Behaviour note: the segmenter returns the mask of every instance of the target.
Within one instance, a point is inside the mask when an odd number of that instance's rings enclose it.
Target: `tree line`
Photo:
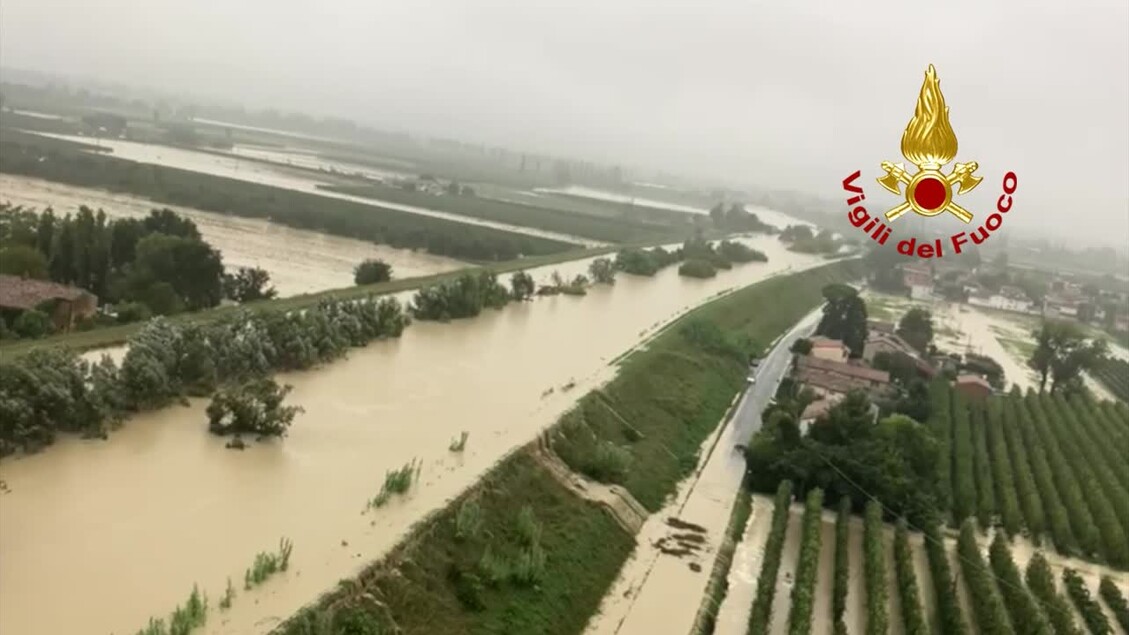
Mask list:
[[[261,269],[243,268],[232,274],[225,274],[220,253],[203,240],[194,222],[167,209],[154,210],[145,218],[108,219],[104,211],[80,206],[76,214],[56,215],[50,207],[40,213],[0,203],[0,272],[23,277],[48,280],[81,288],[97,296],[101,304],[113,304],[120,322],[142,319],[154,314],[165,315],[214,307],[227,297],[241,302],[272,297],[276,294],[269,284],[269,274]],[[36,336],[43,332],[27,332],[17,328],[17,335]]]
[[[52,443],[59,432],[101,437],[131,413],[159,408],[185,395],[205,396],[224,386],[238,385],[280,371],[305,369],[343,356],[349,348],[362,346],[373,340],[399,336],[410,320],[396,299],[372,297],[350,301],[327,300],[301,311],[245,310],[210,323],[175,322],[157,317],[129,339],[127,353],[119,366],[105,355],[100,362],[89,362],[66,350],[42,349],[17,358],[0,360],[0,457],[19,450],[34,451]],[[224,413],[217,410],[216,425],[223,425]]]

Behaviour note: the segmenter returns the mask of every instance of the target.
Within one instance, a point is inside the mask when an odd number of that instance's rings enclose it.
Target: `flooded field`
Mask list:
[[[193,220],[197,225],[204,239],[221,252],[225,266],[229,270],[239,267],[261,267],[270,273],[271,281],[282,297],[353,285],[353,268],[364,259],[380,258],[392,265],[394,276],[400,278],[428,275],[460,268],[466,264],[453,259],[304,230],[290,228],[263,220],[223,215],[184,207],[163,205],[142,198],[0,173],[0,201],[37,209],[52,207],[57,214],[75,213],[80,205],[103,209],[109,218],[141,218],[157,207],[167,207]]]
[[[312,151],[304,151],[294,148],[279,149],[240,145],[236,145],[230,150],[231,154],[264,160],[285,165],[309,169],[353,175],[359,175],[369,178],[382,180],[404,178],[410,178],[414,175],[409,172],[386,169],[379,169],[369,166],[349,162],[326,159]]]
[[[872,318],[895,322],[911,307],[918,306],[932,311],[936,345],[941,349],[961,353],[971,352],[992,357],[1003,367],[1007,384],[1018,386],[1021,390],[1038,389],[1038,375],[1026,365],[1034,346],[1031,330],[1038,328],[1039,316],[984,309],[938,300],[927,302],[868,291],[865,295],[868,303],[868,309]],[[1105,387],[1088,375],[1083,374],[1084,383],[1098,399],[1115,400],[1114,396]],[[1129,350],[1107,339],[1110,356],[1129,360]],[[1101,333],[1094,331],[1089,336],[1098,337]]]
[[[295,387],[289,401],[304,408],[284,442],[254,444],[245,452],[224,450],[222,440],[207,435],[203,400],[132,418],[106,442],[65,439],[41,454],[2,462],[0,474],[10,490],[0,499],[0,633],[134,632],[152,615],[164,615],[185,599],[195,582],[216,601],[229,576],[238,584],[257,551],[273,549],[283,535],[295,542],[290,571],[251,592],[240,591],[231,610],[212,614],[204,633],[262,633],[367,562],[381,556],[414,523],[471,484],[508,451],[531,439],[587,390],[611,376],[608,362],[650,335],[665,322],[718,293],[785,271],[821,264],[821,260],[788,252],[771,236],[752,241],[771,261],[738,266],[710,280],[685,279],[671,268],[650,279],[621,276],[613,287],[594,287],[587,297],[548,297],[452,324],[416,323],[398,340],[376,343],[320,370],[280,376]],[[422,460],[422,486],[376,512],[362,513],[366,503],[379,489],[385,473],[415,458]],[[450,454],[447,443],[465,430],[471,433],[465,453]],[[556,268],[567,276],[588,266],[580,261],[534,272],[540,280]],[[54,610],[64,597],[70,610]]]
[[[693,214],[708,214],[708,209],[667,202],[643,197],[637,197],[625,194],[581,186],[568,186],[560,188],[536,188],[536,192],[567,195],[621,203],[634,203],[638,205]]]
[[[318,189],[318,185],[327,183],[327,177],[279,164],[275,165],[227,154],[204,152],[131,141],[101,139],[93,140],[84,136],[37,133],[54,138],[83,143],[93,143],[99,147],[111,151],[112,156],[137,162],[160,165],[239,180],[310,193],[405,212],[440,218],[460,223],[475,225],[579,244],[592,245],[593,241],[578,237],[525,227],[490,221],[408,205],[383,201]]]
[[[592,199],[599,201],[608,201],[618,203],[632,203],[642,206],[681,212],[688,214],[704,215],[709,213],[708,208],[692,206],[614,192],[579,186],[570,186],[559,188],[536,188],[532,194],[559,194]],[[748,205],[744,206],[749,212],[754,213],[763,221],[782,229],[789,225],[799,224],[814,227],[814,225],[805,221],[801,221],[771,209],[755,205]]]

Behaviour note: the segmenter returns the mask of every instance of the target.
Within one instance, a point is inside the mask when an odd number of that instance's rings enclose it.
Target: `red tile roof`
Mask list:
[[[819,347],[820,348],[845,348],[844,343],[840,340],[828,338],[820,336],[816,336],[810,339],[813,348]]]
[[[800,368],[810,368],[816,370],[826,371],[876,382],[884,383],[890,381],[888,372],[874,369],[869,367],[823,359],[808,356],[799,359]]]
[[[972,384],[984,387],[990,390],[992,389],[991,384],[985,379],[977,375],[968,374],[964,374],[957,377],[955,381],[956,385],[963,385]]]
[[[0,274],[0,307],[26,310],[33,309],[45,301],[56,299],[73,301],[90,294],[82,289],[52,282]]]

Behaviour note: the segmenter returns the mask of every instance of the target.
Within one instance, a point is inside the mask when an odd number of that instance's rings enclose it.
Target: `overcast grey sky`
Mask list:
[[[840,181],[854,169],[863,169],[876,210],[898,202],[872,182],[882,160],[902,161],[898,146],[928,63],[936,65],[960,147],[957,160],[978,160],[985,182],[961,202],[972,210],[990,210],[1007,169],[1019,174],[1018,198],[1006,224],[1063,238],[1129,243],[1129,4],[1123,0],[1068,2],[1025,1],[863,2],[564,0],[297,1],[293,0],[3,0],[0,4],[0,62],[6,66],[83,75],[286,109],[347,116],[376,126],[708,176],[841,199]]]

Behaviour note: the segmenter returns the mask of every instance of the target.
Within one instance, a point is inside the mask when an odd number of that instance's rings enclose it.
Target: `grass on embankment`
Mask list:
[[[569,635],[581,632],[634,547],[634,541],[605,511],[566,490],[524,449],[510,455],[467,492],[415,527],[388,556],[373,564],[275,631],[287,635],[311,633],[303,625],[332,618],[338,624],[397,625],[405,635],[529,633]],[[744,379],[745,361],[732,358],[732,351],[706,338],[688,335],[682,326],[699,318],[715,323],[731,341],[744,337],[767,344],[820,302],[823,284],[852,279],[856,263],[842,262],[794,275],[768,280],[729,295],[685,316],[643,350],[628,357],[620,374],[602,390],[589,393],[576,408],[599,440],[614,439],[631,458],[620,475],[634,495],[651,510],[656,510],[696,462],[698,448],[718,423]],[[514,573],[537,561],[522,538],[520,515],[528,505],[541,528],[538,546],[544,564],[536,583]],[[556,444],[574,463],[584,461],[579,442],[565,448],[558,436]],[[460,518],[474,509],[474,532],[459,532]],[[558,434],[576,415],[570,413],[554,427]],[[604,399],[610,399],[623,419],[608,413]]]
[[[508,633],[570,634],[583,630],[635,543],[606,512],[566,490],[528,454],[520,451],[497,466],[472,490],[417,527],[392,553],[322,599],[318,606],[335,605],[337,622],[387,623],[390,616],[405,635]],[[546,555],[543,577],[533,585],[509,579],[493,584],[479,566],[489,547],[492,558],[514,564],[526,548],[518,520],[524,507],[530,506],[541,529],[537,543]],[[477,531],[458,539],[458,513],[464,504],[476,504],[480,510]],[[301,634],[304,621],[322,613],[315,608],[298,615],[278,630],[289,635]]]
[[[435,195],[409,191],[396,187],[374,184],[326,185],[320,189],[394,203],[418,206],[490,221],[522,226],[609,242],[656,240],[686,233],[686,224],[679,228],[659,226],[625,219],[582,214],[553,208],[467,195]]]
[[[737,291],[690,312],[653,341],[650,345],[626,358],[616,379],[599,391],[587,394],[575,408],[564,416],[554,438],[554,448],[571,467],[594,478],[622,483],[648,511],[657,511],[681,479],[697,465],[699,447],[715,426],[746,379],[748,353],[760,354],[766,346],[820,302],[822,286],[830,282],[851,280],[856,264],[849,260],[789,276],[775,277]],[[704,343],[712,334],[704,334],[696,341],[684,336],[686,324],[704,322],[716,325],[725,341]],[[616,454],[629,453],[626,467],[617,464]],[[742,350],[721,352],[726,345]]]

